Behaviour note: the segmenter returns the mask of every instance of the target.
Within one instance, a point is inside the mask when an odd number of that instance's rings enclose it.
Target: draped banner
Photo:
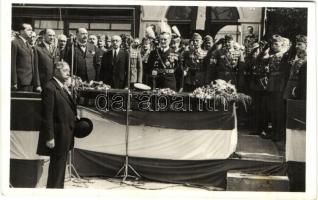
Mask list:
[[[287,118],[286,141],[286,161],[290,161],[305,162],[306,148],[306,103],[305,101],[295,100],[288,100],[287,103]]]
[[[235,124],[236,120],[235,113],[232,111],[206,112],[151,112],[131,111],[129,114],[129,129],[128,150],[129,156],[150,158],[180,160],[199,160],[226,159],[235,151],[237,143],[237,130]],[[126,122],[126,112],[110,112],[101,113],[81,107],[80,112],[82,116],[89,118],[93,121],[94,127],[93,131],[87,138],[75,140],[75,148],[110,154],[121,155],[125,155],[126,141],[125,142]]]
[[[288,167],[287,173],[289,178],[289,183],[290,191],[299,192],[304,192],[305,190],[306,154],[306,101],[300,100],[293,100],[289,99],[287,102],[287,118],[286,141],[286,159]]]

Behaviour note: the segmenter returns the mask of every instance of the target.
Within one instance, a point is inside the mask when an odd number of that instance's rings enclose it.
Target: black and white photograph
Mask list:
[[[316,6],[315,2],[299,2],[161,1],[120,1],[116,2],[98,1],[24,1],[4,2],[1,7],[1,79],[1,169],[1,194],[4,198],[17,197],[27,197],[42,198],[55,196],[59,198],[160,199],[317,199],[317,83]]]

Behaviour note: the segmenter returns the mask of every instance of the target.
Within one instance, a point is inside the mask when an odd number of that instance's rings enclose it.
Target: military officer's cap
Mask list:
[[[201,39],[202,41],[202,38],[200,34],[198,33],[194,33],[192,39],[193,40],[197,39]]]
[[[145,37],[142,39],[142,44],[150,44],[150,39]]]
[[[207,35],[204,37],[204,41],[207,42],[213,42],[213,38],[209,35]]]
[[[276,34],[272,36],[271,40],[272,44],[274,42],[284,42],[284,38],[281,36]]]
[[[300,42],[308,44],[307,43],[307,36],[303,35],[297,35],[296,38],[296,42]]]
[[[234,40],[233,39],[233,36],[229,34],[226,34],[224,38],[225,40],[225,42],[230,41]]]
[[[257,43],[253,43],[251,50],[252,48],[252,50],[256,49],[260,47],[259,43],[255,42]]]

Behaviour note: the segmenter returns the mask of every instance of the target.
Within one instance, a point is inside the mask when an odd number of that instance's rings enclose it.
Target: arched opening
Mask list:
[[[205,15],[205,30],[197,30],[195,24],[197,19],[198,11],[198,7],[184,6],[171,6],[168,10],[166,16],[167,20],[170,25],[175,25],[178,27],[183,38],[190,38],[193,32],[198,32],[204,35],[210,34],[214,38],[222,28],[226,26],[231,25],[237,26],[241,23],[238,22],[240,17],[238,11],[236,7],[206,7],[204,15]]]

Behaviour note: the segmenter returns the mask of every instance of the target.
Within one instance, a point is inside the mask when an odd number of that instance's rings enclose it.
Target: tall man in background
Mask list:
[[[36,48],[37,54],[38,59],[37,59],[39,74],[42,89],[44,87],[48,80],[49,81],[53,76],[53,71],[54,63],[58,61],[59,60],[57,56],[57,49],[55,45],[55,34],[54,30],[50,29],[45,29],[44,32],[44,38],[43,43],[39,44]]]
[[[35,59],[34,53],[29,43],[32,35],[32,28],[30,24],[24,23],[19,25],[19,35],[16,39],[12,41],[11,46],[11,86],[12,90],[33,92],[35,88],[36,91],[41,91],[38,70],[35,64]]]
[[[77,42],[74,45],[74,66],[73,73],[77,76],[78,76],[84,81],[98,80],[99,73],[101,64],[99,60],[97,47],[92,44],[88,42],[88,33],[86,29],[84,28],[78,28],[76,31],[77,38]]]
[[[112,88],[121,89],[123,89],[128,86],[127,76],[128,76],[129,55],[128,52],[120,48],[122,41],[121,37],[117,35],[112,36],[112,45],[113,49],[108,51],[103,55],[100,76],[100,80],[104,82],[105,84],[109,84]]]

